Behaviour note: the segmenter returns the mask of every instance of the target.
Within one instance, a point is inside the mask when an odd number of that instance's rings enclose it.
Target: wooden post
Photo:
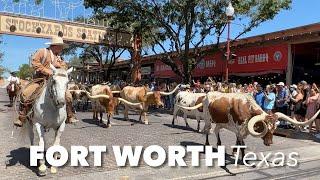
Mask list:
[[[131,76],[132,82],[132,83],[137,84],[141,81],[141,53],[142,39],[141,34],[135,33],[137,34],[134,34],[133,51],[133,55],[132,59],[133,67]]]

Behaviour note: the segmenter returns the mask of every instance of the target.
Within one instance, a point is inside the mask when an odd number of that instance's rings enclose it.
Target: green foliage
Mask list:
[[[19,68],[17,75],[19,77],[22,79],[32,78],[33,72],[33,68],[31,67],[27,64],[22,64]]]
[[[186,82],[191,80],[190,74],[204,54],[200,50],[201,46],[208,44],[209,40],[216,39],[214,51],[218,50],[221,35],[224,31],[227,23],[227,18],[225,14],[225,9],[230,1],[224,0],[156,0],[106,0],[85,0],[85,6],[88,8],[93,8],[97,18],[110,20],[110,27],[129,30],[134,33],[140,33],[143,37],[143,46],[146,52],[150,51],[155,54],[163,54],[166,56],[161,60],[170,66],[179,75],[183,77]],[[281,10],[290,8],[291,0],[281,0],[277,1],[271,0],[231,0],[235,10],[234,20],[243,24],[243,28],[234,39],[235,40],[267,20],[273,19]],[[183,73],[178,70],[175,58],[180,60],[183,64]],[[197,60],[188,60],[193,57]],[[173,57],[173,51],[177,52]]]
[[[81,60],[78,56],[74,55],[74,56],[70,58],[68,65],[69,66],[76,66],[79,67],[77,66],[82,66],[82,58]]]

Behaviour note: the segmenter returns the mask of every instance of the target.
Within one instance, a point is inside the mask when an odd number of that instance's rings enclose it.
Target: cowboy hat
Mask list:
[[[53,45],[57,45],[64,46],[65,48],[66,44],[62,41],[64,40],[60,37],[53,36],[51,40],[51,42],[44,43],[47,45],[51,45],[49,46]]]
[[[280,82],[276,85],[279,86],[284,86],[286,85],[282,82]]]

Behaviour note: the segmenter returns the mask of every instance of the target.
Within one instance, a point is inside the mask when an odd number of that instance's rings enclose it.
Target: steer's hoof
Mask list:
[[[149,125],[149,122],[147,121],[144,122],[145,125]]]
[[[111,126],[111,124],[107,124],[107,128],[110,128]]]
[[[47,172],[46,169],[47,171],[47,167],[43,164],[44,165],[40,165],[40,167],[38,169],[38,175],[41,176],[46,176]]]
[[[57,168],[52,166],[50,169],[50,171],[52,174],[56,174],[57,172]]]

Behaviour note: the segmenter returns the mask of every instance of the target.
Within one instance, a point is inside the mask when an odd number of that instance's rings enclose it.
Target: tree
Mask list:
[[[74,55],[74,56],[70,58],[68,65],[69,66],[82,66],[83,65],[82,58],[81,60],[78,56]]]
[[[109,80],[111,69],[114,65],[117,59],[124,53],[125,49],[112,46],[96,45],[90,45],[75,43],[71,43],[68,48],[64,50],[63,54],[66,55],[75,55],[78,48],[82,49],[78,60],[77,60],[73,58],[73,63],[84,64],[84,62],[90,62],[95,61],[99,63],[99,67],[104,70],[104,80]]]
[[[205,54],[205,52],[201,51],[201,46],[208,44],[210,39],[215,39],[213,46],[212,52],[219,51],[220,38],[224,31],[227,24],[227,18],[225,14],[225,9],[230,1],[224,0],[134,0],[114,0],[110,1],[98,0],[85,0],[85,6],[92,8],[97,16],[107,18],[112,16],[113,23],[125,27],[130,27],[135,32],[141,33],[143,37],[149,44],[144,46],[147,51],[156,54],[162,54],[161,61],[170,66],[175,73],[183,78],[185,82],[190,83],[192,71]],[[235,20],[243,24],[243,28],[233,40],[235,40],[267,20],[273,19],[281,10],[290,8],[291,0],[280,0],[276,2],[272,0],[256,1],[258,0],[231,0],[235,10]],[[177,61],[182,62],[183,68],[179,70]]]
[[[20,67],[19,65],[19,69],[17,75],[19,77],[22,79],[32,78],[33,72],[32,66],[31,68],[29,65],[30,64],[22,64]]]

